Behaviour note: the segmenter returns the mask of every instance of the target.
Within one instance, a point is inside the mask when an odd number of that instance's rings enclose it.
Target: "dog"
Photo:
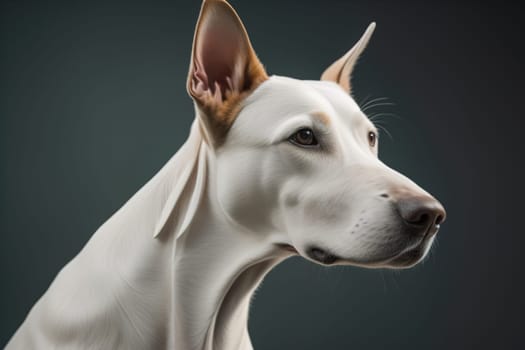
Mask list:
[[[445,216],[443,206],[432,196],[406,177],[388,167],[378,159],[378,131],[352,98],[350,76],[357,60],[365,48],[375,28],[373,22],[353,48],[325,70],[318,82],[269,75],[255,54],[244,26],[233,8],[224,0],[204,0],[196,27],[186,88],[194,101],[196,115],[187,141],[165,166],[97,231],[78,255],[62,269],[7,345],[7,349],[243,349],[253,349],[246,326],[251,295],[265,275],[276,265],[291,256],[298,255],[321,265],[347,264],[371,268],[408,268],[420,262],[427,253]]]

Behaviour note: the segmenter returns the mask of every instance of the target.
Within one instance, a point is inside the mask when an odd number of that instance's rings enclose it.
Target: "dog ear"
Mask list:
[[[199,204],[206,185],[206,145],[203,140],[198,122],[194,122],[190,135],[187,141],[175,155],[175,159],[171,160],[168,164],[177,168],[169,170],[174,182],[170,184],[171,191],[168,196],[162,208],[160,217],[155,227],[154,237],[158,237],[166,228],[175,232],[176,239],[183,234],[189,226],[194,216]]]
[[[240,19],[233,8],[226,1],[218,0],[204,0],[195,31],[190,67],[187,83],[187,90],[196,103],[204,129],[206,140],[213,145],[219,144],[233,122],[240,108],[240,104],[247,95],[268,78],[266,71],[253,50],[247,33]]]
[[[360,39],[346,54],[336,61],[324,71],[321,77],[321,80],[326,81],[332,81],[338,83],[347,93],[351,93],[351,87],[350,80],[353,69],[358,59],[366,47],[375,29],[375,22],[372,22],[368,27]]]

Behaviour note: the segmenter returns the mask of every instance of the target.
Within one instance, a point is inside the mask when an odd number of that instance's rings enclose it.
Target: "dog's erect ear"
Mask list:
[[[268,77],[263,66],[258,59],[252,47],[246,31],[240,19],[234,10],[227,2],[220,0],[204,0],[195,32],[187,86],[188,91],[198,106],[207,138],[213,144],[219,144],[233,122],[242,100]]]
[[[320,80],[337,82],[343,89],[349,93],[351,93],[351,87],[350,80],[353,69],[359,57],[364,50],[375,28],[375,24],[373,21],[368,27],[365,32],[357,43],[343,56],[326,69],[322,75]]]

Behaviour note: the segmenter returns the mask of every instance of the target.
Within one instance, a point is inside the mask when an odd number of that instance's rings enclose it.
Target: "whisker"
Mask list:
[[[381,97],[370,99],[368,95],[359,105],[361,106],[361,110],[364,114],[368,110],[376,107],[385,106],[395,106],[396,104],[392,102],[388,102],[389,98],[387,97]],[[369,116],[368,115],[369,120],[373,123],[393,141],[393,135],[388,131],[384,125],[380,125],[383,120],[379,117],[393,117],[400,120],[404,120],[399,115],[392,113],[386,113],[380,112],[382,113],[375,113]]]
[[[387,125],[388,120],[381,116],[377,115],[372,115],[374,116],[369,117],[369,119],[373,124],[380,123],[385,123],[383,124]]]
[[[388,98],[386,97],[379,97],[377,98],[371,99],[371,100],[367,102],[361,107],[362,109],[367,107],[370,104],[374,104],[372,103],[388,100]]]
[[[387,286],[383,271],[382,268],[380,271],[383,284],[383,290],[386,295],[387,292]]]
[[[432,247],[431,247],[429,252],[434,263],[436,260],[436,252],[437,248],[439,245],[437,237],[434,240]]]
[[[393,117],[400,120],[403,120],[403,118],[396,114],[392,113],[376,113],[369,116],[369,120],[373,121],[375,120],[374,118],[382,116],[391,117]]]
[[[397,280],[396,279],[396,273],[400,272],[397,270],[393,270],[391,274],[389,275],[391,276],[395,286],[397,287],[398,291],[401,291],[401,288]]]
[[[373,108],[381,106],[395,106],[395,103],[389,102],[377,102],[379,103],[368,104],[362,108],[361,109],[363,113],[370,109],[371,108]]]
[[[393,142],[393,138],[390,132],[383,126],[379,124],[376,124],[378,128],[385,132],[389,137]]]
[[[374,113],[376,114],[372,114],[368,116],[368,119],[373,122],[374,120],[375,122],[376,118],[380,116],[380,113]]]
[[[367,100],[373,95],[368,95],[359,103],[357,104],[360,106],[367,103]]]

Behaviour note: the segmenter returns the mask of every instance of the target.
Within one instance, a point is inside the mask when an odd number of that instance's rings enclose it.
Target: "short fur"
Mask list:
[[[207,0],[203,4],[196,31],[187,88],[195,102],[196,116],[187,141],[164,167],[118,211],[99,228],[79,254],[62,269],[7,345],[7,349],[109,349],[248,350],[253,348],[247,330],[248,312],[252,294],[266,274],[281,261],[295,254],[325,265],[343,264],[367,267],[405,268],[417,264],[428,252],[445,213],[439,202],[406,177],[388,167],[377,158],[377,143],[369,140],[378,132],[349,94],[351,72],[371,33],[370,28],[355,47],[328,69],[321,81],[306,81],[277,76],[268,77],[252,48],[243,25],[234,10],[223,0]],[[297,143],[297,132],[305,129],[314,133],[318,144],[304,145]],[[202,25],[215,25],[212,32],[200,29]]]

